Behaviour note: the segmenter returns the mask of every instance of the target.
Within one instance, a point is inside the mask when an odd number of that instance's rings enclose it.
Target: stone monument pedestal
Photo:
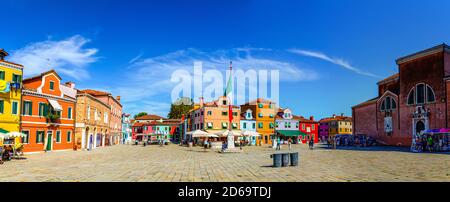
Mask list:
[[[225,153],[238,153],[244,151],[239,148],[236,148],[235,145],[234,136],[232,132],[230,131],[228,131],[227,140],[227,147],[223,150],[220,152]]]

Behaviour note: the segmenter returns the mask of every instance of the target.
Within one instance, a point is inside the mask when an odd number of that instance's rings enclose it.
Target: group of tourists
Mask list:
[[[371,146],[376,144],[376,140],[370,137],[359,135],[336,135],[334,136],[329,136],[327,140],[327,147],[336,149],[338,145],[339,146],[353,146],[366,147]]]
[[[444,135],[434,134],[435,135],[429,134],[424,134],[415,138],[415,145],[413,145],[414,149],[418,152],[439,152],[448,151],[450,150],[449,145],[449,137],[448,135]]]
[[[279,138],[275,138],[277,139],[273,141],[276,141],[276,148],[274,148],[278,151],[282,150],[281,149],[281,146],[283,143],[281,139]],[[314,148],[314,138],[310,138],[308,142],[309,148],[312,149]],[[289,149],[290,151],[292,147],[292,144],[295,142],[290,138],[286,141]]]

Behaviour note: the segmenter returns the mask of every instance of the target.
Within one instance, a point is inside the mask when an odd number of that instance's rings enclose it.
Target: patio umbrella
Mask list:
[[[216,133],[219,137],[226,137],[228,136],[228,132],[230,131],[226,130],[225,131],[221,131]],[[231,131],[233,136],[243,136],[242,132],[240,131],[232,130],[234,131]]]
[[[245,136],[252,137],[257,137],[262,136],[258,133],[253,131],[246,131],[242,134]]]
[[[14,137],[12,138],[19,137],[26,137],[26,134],[19,132],[10,132],[5,135],[6,138],[9,138]]]
[[[187,132],[187,134],[192,135],[193,138],[202,137],[218,137],[217,135],[213,134],[211,134],[207,132],[200,130],[197,130],[193,131]]]

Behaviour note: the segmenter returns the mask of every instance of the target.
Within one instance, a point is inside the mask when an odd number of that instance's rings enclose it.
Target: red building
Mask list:
[[[299,120],[299,130],[307,135],[305,136],[300,136],[298,140],[303,142],[301,143],[305,143],[309,141],[311,139],[309,138],[314,138],[314,143],[318,143],[319,141],[319,135],[318,130],[319,132],[318,122],[314,120],[314,117],[312,116],[308,119],[307,119],[302,116],[294,116],[294,120],[295,119]]]
[[[448,128],[450,121],[450,102],[448,98],[450,94],[450,48],[446,43],[438,46],[403,57],[396,60],[398,67],[398,73],[388,77],[378,82],[378,93],[377,97],[352,107],[353,121],[353,130],[356,135],[361,134],[370,136],[376,139],[382,144],[391,145],[408,146],[412,144],[412,137],[423,130],[432,129]]]

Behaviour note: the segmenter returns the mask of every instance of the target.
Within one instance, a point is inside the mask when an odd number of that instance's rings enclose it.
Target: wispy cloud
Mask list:
[[[143,53],[139,53],[136,57],[133,58],[127,63],[131,64],[139,60],[143,55]]]
[[[90,42],[90,40],[79,35],[77,35],[61,40],[53,40],[50,38],[44,41],[29,44],[23,48],[12,52],[11,60],[25,66],[26,70],[24,72],[25,76],[32,76],[48,70],[53,69],[63,74],[78,80],[89,78],[89,73],[86,68],[90,64],[99,60],[95,56],[98,50],[94,48],[85,48],[85,45]]]
[[[151,103],[159,103],[163,99],[170,104],[170,94],[176,83],[170,81],[173,72],[177,70],[185,70],[193,76],[194,62],[203,62],[203,72],[213,69],[224,73],[228,68],[230,60],[233,61],[233,66],[235,70],[263,69],[270,70],[279,70],[280,74],[280,79],[282,82],[301,81],[310,81],[318,79],[318,73],[310,69],[300,67],[292,62],[271,56],[266,51],[273,51],[269,49],[249,48],[239,48],[223,50],[205,51],[191,48],[176,51],[153,57],[145,58],[140,54],[130,60],[131,64],[128,66],[128,70],[124,77],[125,80],[132,80],[134,84],[119,85],[113,90],[114,94],[121,95],[125,106],[139,106],[138,102],[144,105],[143,100],[147,101],[148,109],[160,110],[169,108],[158,107],[150,108]],[[140,112],[139,107],[129,107],[127,112],[132,113]],[[150,114],[155,112],[148,111]]]
[[[332,63],[354,72],[358,74],[375,78],[381,78],[380,76],[367,72],[361,70],[353,66],[348,62],[340,58],[331,57],[323,53],[319,52],[305,50],[297,49],[289,49],[288,51],[292,53],[304,56],[316,58]]]

